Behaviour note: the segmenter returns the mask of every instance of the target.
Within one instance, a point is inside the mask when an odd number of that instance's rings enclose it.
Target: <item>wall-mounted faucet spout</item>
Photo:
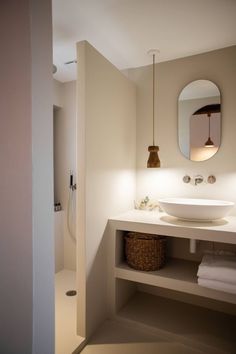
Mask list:
[[[194,184],[197,185],[203,182],[204,179],[202,175],[196,175],[194,178]]]

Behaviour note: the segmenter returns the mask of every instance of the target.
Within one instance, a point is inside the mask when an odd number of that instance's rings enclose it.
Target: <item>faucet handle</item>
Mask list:
[[[192,178],[188,175],[185,175],[183,178],[183,182],[186,183],[190,183],[191,179]]]
[[[209,175],[207,181],[208,183],[213,184],[216,182],[216,177],[213,175]]]

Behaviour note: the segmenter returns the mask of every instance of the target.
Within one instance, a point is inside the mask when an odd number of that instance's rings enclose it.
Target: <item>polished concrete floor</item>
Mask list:
[[[171,300],[155,297],[152,295],[141,293],[137,293],[119,313],[118,317],[112,320],[105,321],[97,330],[81,352],[83,354],[227,354],[233,354],[235,346],[235,317],[230,316]],[[65,293],[69,290],[75,289],[76,279],[75,272],[67,270],[62,270],[55,275],[55,339],[56,349],[55,354],[70,354],[83,343],[83,338],[76,335],[76,296],[68,297]]]
[[[114,320],[107,320],[97,331],[86,346],[81,353],[84,354],[199,354],[204,352],[192,349],[188,346],[182,344],[168,339],[163,336],[154,335],[146,330],[138,328],[133,328],[132,325],[127,324]]]
[[[114,319],[105,321],[102,326],[99,327],[82,352],[82,354],[195,354],[199,353],[210,354],[231,354],[235,353],[236,343],[235,335],[236,331],[236,317],[215,311],[174,300],[160,297],[141,292],[137,292],[118,313]]]
[[[66,296],[66,291],[75,289],[76,280],[76,276],[75,272],[68,270],[63,270],[55,274],[55,354],[70,354],[80,345],[83,340],[84,339],[76,334],[76,296]]]

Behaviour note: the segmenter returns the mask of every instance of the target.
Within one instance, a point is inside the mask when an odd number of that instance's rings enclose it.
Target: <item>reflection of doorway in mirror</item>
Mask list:
[[[220,111],[216,113],[211,113],[210,117],[206,114],[196,114],[191,116],[190,123],[190,159],[193,161],[201,161],[206,160],[213,156],[218,150],[220,145],[220,134],[221,116]],[[205,144],[209,136],[214,143],[214,146],[210,147],[206,147]],[[210,132],[209,129],[209,118],[210,120]]]

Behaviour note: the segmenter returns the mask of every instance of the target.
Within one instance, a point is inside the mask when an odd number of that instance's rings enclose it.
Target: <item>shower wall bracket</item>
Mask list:
[[[72,171],[70,174],[70,183],[69,188],[73,191],[75,191],[77,187],[75,183],[73,182],[74,178]]]

